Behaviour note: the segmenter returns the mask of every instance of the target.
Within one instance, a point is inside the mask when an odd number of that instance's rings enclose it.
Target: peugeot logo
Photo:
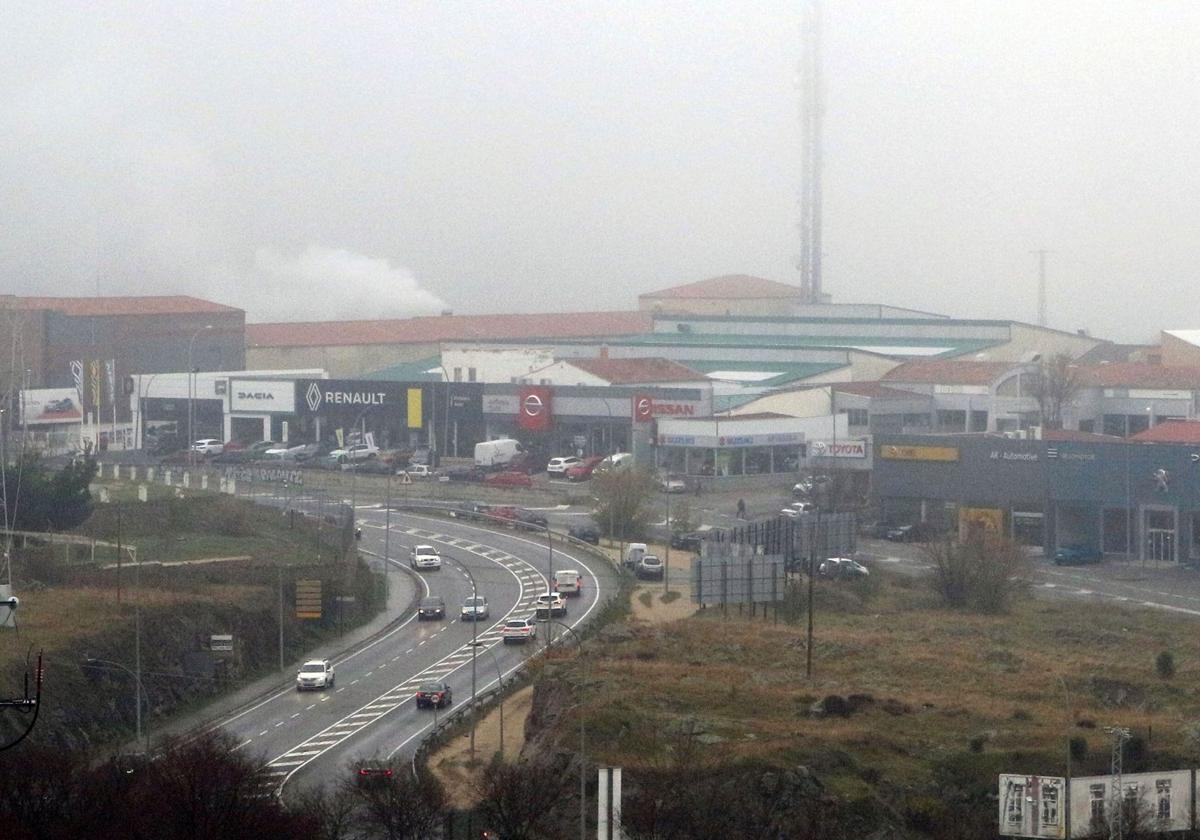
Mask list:
[[[530,417],[536,417],[540,415],[544,409],[544,405],[540,396],[536,394],[529,394],[524,398],[523,405],[523,409],[526,415]]]
[[[322,400],[321,392],[317,383],[312,382],[306,391],[306,401],[311,411],[316,412],[320,407]]]

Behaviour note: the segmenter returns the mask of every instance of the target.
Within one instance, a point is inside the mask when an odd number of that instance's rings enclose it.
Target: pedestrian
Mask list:
[[[739,498],[737,502],[737,519],[746,520],[746,505],[744,499]]]

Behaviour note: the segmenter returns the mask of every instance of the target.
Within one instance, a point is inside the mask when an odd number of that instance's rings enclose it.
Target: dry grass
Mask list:
[[[661,761],[678,748],[680,720],[697,718],[712,756],[810,762],[814,757],[851,754],[853,763],[887,773],[928,771],[930,760],[965,751],[973,738],[983,738],[985,750],[1056,755],[1066,733],[1086,738],[1093,753],[1104,753],[1105,724],[1123,724],[1178,747],[1184,723],[1200,717],[1200,696],[1195,687],[1200,668],[1194,620],[1160,612],[1074,602],[1023,601],[1008,615],[976,615],[940,609],[925,592],[887,581],[863,601],[846,591],[828,591],[818,601],[813,680],[805,680],[804,628],[706,610],[688,619],[650,626],[634,624],[635,639],[605,648],[592,661],[605,686],[588,704],[607,763],[626,766]],[[874,700],[847,718],[809,715],[812,703],[831,695],[867,694]],[[1161,649],[1174,651],[1179,672],[1166,682],[1155,674],[1155,657]],[[1079,728],[1080,721],[1095,721],[1097,729]]]

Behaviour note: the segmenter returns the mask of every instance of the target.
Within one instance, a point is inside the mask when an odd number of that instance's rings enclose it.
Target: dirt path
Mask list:
[[[470,759],[470,740],[469,731],[430,757],[429,767],[444,785],[453,807],[468,808],[475,804],[475,790],[481,773],[496,752],[500,752],[500,711],[498,707],[477,723],[475,740],[476,760],[473,768]],[[529,685],[505,700],[503,705],[504,733],[503,754],[507,761],[516,756],[525,740],[525,723],[531,707],[533,688]]]

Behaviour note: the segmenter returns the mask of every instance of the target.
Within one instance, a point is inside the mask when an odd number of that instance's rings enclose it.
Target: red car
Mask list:
[[[533,482],[531,477],[528,473],[512,471],[507,471],[488,475],[482,483],[487,486],[500,487],[514,487],[529,488],[533,487]]]
[[[565,474],[569,481],[581,481],[590,479],[597,465],[605,460],[605,456],[589,456],[579,463],[568,468]]]

